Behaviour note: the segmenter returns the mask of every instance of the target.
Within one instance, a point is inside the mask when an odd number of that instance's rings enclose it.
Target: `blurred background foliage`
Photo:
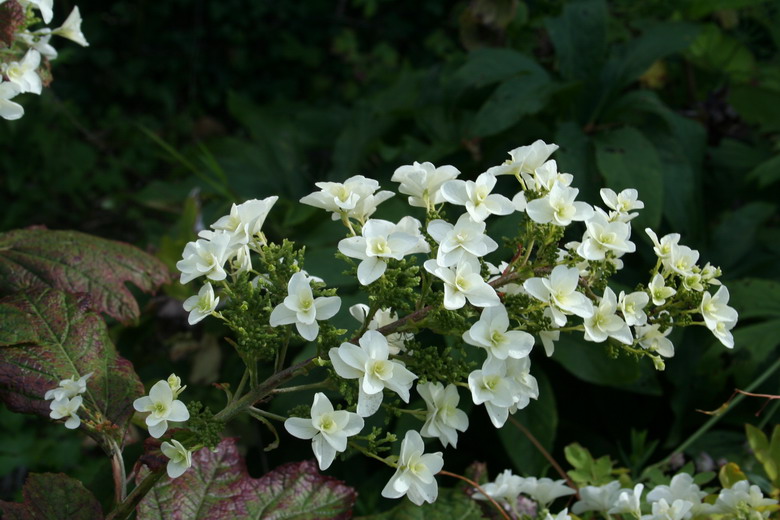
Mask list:
[[[559,170],[572,173],[582,199],[598,204],[600,187],[637,187],[645,206],[633,234],[639,250],[617,281],[625,289],[645,280],[654,257],[643,227],[682,234],[682,242],[701,251],[702,261],[721,266],[740,318],[734,352],[727,352],[705,329],[675,332],[676,354],[663,372],[577,338],[560,342],[553,360],[534,353],[534,372],[543,391],[539,401],[516,415],[560,461],[564,445],[578,440],[596,455],[608,454],[634,471],[663,458],[709,419],[695,410],[716,410],[736,387],[745,389],[777,363],[780,340],[780,228],[778,222],[780,175],[780,3],[754,0],[541,1],[495,0],[394,2],[389,0],[309,0],[305,2],[170,0],[165,2],[80,0],[89,49],[61,43],[53,85],[42,97],[23,100],[27,114],[20,122],[0,122],[1,230],[41,224],[57,229],[76,229],[140,245],[173,266],[196,231],[228,211],[230,203],[277,194],[282,197],[265,225],[270,239],[291,238],[307,245],[308,270],[338,287],[347,305],[359,301],[355,285],[331,257],[342,231],[322,213],[296,203],[317,182],[362,174],[378,179],[386,189],[395,167],[417,160],[456,165],[467,179],[506,159],[506,151],[539,139],[557,143]],[[149,302],[139,327],[112,329],[116,342],[147,383],[176,370],[190,382],[190,397],[221,406],[209,382],[238,379],[242,367],[213,323],[189,329],[179,301],[193,289],[176,285]],[[106,477],[108,464],[63,454],[63,449],[91,451],[59,428],[1,410],[3,429],[0,451],[0,499],[15,495],[26,471],[65,471],[95,486]],[[471,427],[448,458],[448,468],[460,470],[476,459],[487,461],[492,475],[508,466],[523,474],[543,475],[547,463],[513,424],[495,433],[482,409],[473,409]],[[763,402],[746,400],[685,449],[687,459],[745,461],[744,422],[764,426],[778,422],[778,400],[754,417]],[[271,436],[262,426],[245,422],[233,428],[246,442],[251,472],[256,475],[281,462],[311,456],[304,442],[287,438],[280,449],[266,454],[260,448]],[[371,512],[388,475],[356,460],[334,466],[333,473],[362,488],[357,512]],[[398,196],[381,208],[378,217],[397,220],[406,210]],[[780,394],[777,372],[752,390]],[[509,218],[494,225],[494,234],[510,236],[517,221]],[[73,2],[57,0],[55,16],[64,17]],[[747,474],[761,484],[760,468],[746,465]],[[282,413],[296,401],[277,404]]]

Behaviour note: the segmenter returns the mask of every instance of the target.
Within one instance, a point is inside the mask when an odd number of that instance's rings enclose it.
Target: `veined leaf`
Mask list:
[[[515,76],[501,83],[482,106],[475,116],[470,132],[476,137],[484,137],[496,134],[518,123],[524,116],[537,112],[543,108],[552,89],[549,79],[545,73]]]
[[[0,501],[0,512],[4,520],[100,520],[104,518],[100,504],[90,491],[85,488],[80,482],[64,474],[54,474],[50,473],[38,474],[33,473],[28,476],[23,488],[23,503],[13,503]]]
[[[43,228],[29,228],[0,234],[0,296],[36,289],[51,287],[70,293],[84,293],[89,295],[89,300],[85,302],[90,308],[107,314],[126,324],[139,316],[138,304],[124,283],[131,282],[143,291],[152,291],[170,280],[170,275],[166,266],[154,257],[128,244],[104,239],[75,231],[56,231]]]
[[[118,434],[121,438],[125,423],[133,413],[132,400],[144,393],[144,389],[130,362],[118,355],[108,335],[105,322],[98,314],[87,311],[84,301],[53,288],[21,293],[0,300],[0,398],[14,411],[50,416],[49,402],[43,399],[46,391],[57,387],[61,380],[91,373],[84,398],[84,405],[100,413],[104,418],[119,427]]]
[[[138,520],[238,520],[259,519],[314,520],[324,518],[337,520],[351,518],[351,509],[356,498],[355,491],[338,480],[320,474],[314,461],[285,464],[258,479],[251,478],[247,472],[243,458],[239,455],[235,439],[224,439],[214,452],[203,448],[192,455],[192,467],[176,479],[163,478],[137,507]],[[139,473],[137,480],[141,481],[148,470]]]
[[[559,69],[563,77],[567,79],[583,79],[592,77],[601,69],[607,49],[607,24],[608,16],[606,3],[602,0],[582,0],[565,3],[560,16],[546,21],[548,32],[555,48]]]

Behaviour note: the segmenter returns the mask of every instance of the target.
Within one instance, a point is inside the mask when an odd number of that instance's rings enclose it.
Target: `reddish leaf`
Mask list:
[[[144,389],[130,362],[118,355],[107,333],[106,324],[100,315],[85,310],[77,298],[52,288],[12,296],[0,300],[0,398],[11,410],[49,416],[49,401],[42,400],[46,391],[55,388],[62,379],[93,373],[87,384],[87,391],[84,395],[84,405],[98,411],[108,420],[120,427],[118,435],[133,412],[132,401],[144,393]]]
[[[139,316],[138,304],[124,283],[131,282],[142,290],[149,292],[170,280],[170,274],[164,264],[150,255],[128,244],[104,239],[73,231],[55,231],[42,228],[29,228],[0,234],[0,297],[31,289],[52,287],[70,293],[86,293],[90,296],[89,304],[92,309],[105,313],[123,322],[130,322]]]
[[[163,478],[140,504],[137,510],[139,520],[241,520],[262,518],[266,520],[281,519],[291,520],[348,519],[352,516],[351,510],[356,497],[355,491],[338,480],[320,474],[314,461],[285,464],[258,479],[251,478],[247,472],[244,460],[239,454],[234,439],[224,439],[214,452],[204,448],[193,454],[193,466],[177,479]],[[144,471],[138,477],[139,483],[148,471]]]
[[[45,474],[30,474],[23,488],[23,500],[22,504],[0,501],[0,511],[4,520],[100,520],[104,518],[100,504],[94,496],[78,481],[64,474],[43,473]]]

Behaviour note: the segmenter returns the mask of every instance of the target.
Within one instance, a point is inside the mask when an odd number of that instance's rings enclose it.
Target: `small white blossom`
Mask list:
[[[476,181],[470,181],[455,180],[449,181],[442,186],[442,195],[451,204],[464,206],[474,222],[481,222],[491,215],[507,215],[513,213],[515,209],[511,201],[503,195],[491,193],[496,183],[495,175],[484,173],[477,177]]]
[[[8,81],[3,81],[0,77],[0,117],[1,117],[7,120],[16,120],[21,118],[24,114],[24,110],[21,105],[10,100],[20,93],[20,88],[15,84]]]
[[[738,317],[737,311],[731,307],[728,306],[729,292],[726,286],[721,286],[714,296],[708,292],[704,292],[702,296],[702,300],[699,308],[706,325],[710,330],[714,330],[719,322],[735,322]]]
[[[183,254],[183,258],[175,265],[182,274],[180,280],[183,285],[200,276],[204,276],[213,281],[222,281],[228,276],[224,269],[224,264],[232,256],[231,235],[225,231],[209,232],[206,238],[200,238],[196,241],[186,244]]]
[[[625,321],[616,315],[617,305],[616,297],[611,288],[607,287],[601,300],[598,306],[594,306],[594,311],[592,316],[584,319],[585,337],[586,341],[601,342],[606,341],[608,337],[612,337],[625,344],[630,345],[633,343],[633,337],[629,328]]]
[[[479,265],[476,260],[462,258],[455,267],[441,267],[436,260],[429,260],[424,263],[424,267],[427,271],[441,279],[444,283],[444,293],[443,304],[446,309],[451,310],[462,308],[467,300],[473,305],[479,307],[489,307],[499,305],[501,301],[494,288],[484,281],[480,273]]]
[[[468,344],[486,349],[489,355],[503,360],[508,357],[521,358],[528,356],[534,344],[534,339],[532,335],[524,331],[508,331],[510,324],[507,309],[500,304],[494,307],[488,307],[483,310],[479,320],[467,331],[462,336],[464,341]]]
[[[608,252],[612,252],[617,258],[627,253],[633,253],[636,249],[635,244],[630,241],[631,226],[627,223],[618,221],[609,222],[602,212],[595,212],[592,217],[585,222],[587,229],[583,236],[582,244],[576,249],[579,255],[588,260],[603,260]]]
[[[405,403],[409,402],[409,391],[416,376],[398,361],[388,360],[389,350],[386,338],[377,331],[369,330],[360,338],[358,346],[348,342],[343,343],[337,348],[330,348],[329,355],[334,369],[339,376],[346,379],[358,379],[359,393],[358,397],[357,412],[361,417],[367,417],[374,414],[381,404],[383,397],[383,390],[387,388],[397,393]]]
[[[288,296],[272,310],[269,321],[272,327],[294,323],[299,334],[308,341],[313,341],[319,333],[319,325],[316,321],[330,319],[338,312],[341,302],[340,298],[336,296],[314,298],[310,284],[311,279],[306,273],[301,271],[293,274],[288,283]]]
[[[455,167],[447,165],[436,168],[432,163],[428,162],[419,163],[414,161],[413,165],[402,166],[396,169],[391,180],[400,183],[398,192],[408,195],[408,203],[412,206],[425,208],[430,211],[435,205],[444,202],[444,198],[441,192],[442,185],[446,182],[455,179],[460,173]]]
[[[445,387],[440,383],[429,382],[424,384],[417,384],[417,391],[424,400],[427,408],[427,416],[424,424],[420,432],[423,437],[437,437],[445,448],[450,444],[455,448],[457,444],[457,431],[464,432],[468,428],[469,422],[467,414],[463,411],[457,408],[459,401],[459,395],[455,384],[450,384]]]
[[[507,376],[507,363],[495,358],[488,358],[481,369],[473,371],[468,375],[468,384],[472,394],[472,399],[475,405],[484,404],[493,425],[497,428],[502,427],[508,418],[509,410],[515,403],[515,398],[518,389],[513,379]]]
[[[603,486],[585,486],[579,490],[581,499],[572,506],[572,513],[579,515],[581,513],[589,511],[606,512],[611,509],[618,498],[620,491],[620,483],[617,481],[613,481]]]
[[[580,190],[556,183],[547,195],[527,203],[526,214],[535,222],[543,224],[550,223],[559,226],[568,226],[573,221],[587,221],[593,214],[593,208],[584,202],[574,200]]]
[[[646,228],[645,231],[650,238],[654,245],[654,251],[657,257],[662,260],[668,259],[672,252],[672,248],[678,244],[681,237],[676,233],[666,235],[659,240],[654,231],[650,228]]]
[[[192,296],[186,299],[183,303],[184,310],[189,312],[188,321],[189,325],[194,325],[212,314],[219,303],[220,298],[216,297],[211,283],[207,282],[199,291],[197,295]]]
[[[667,328],[664,332],[660,332],[658,324],[654,324],[637,327],[636,329],[637,339],[640,346],[646,349],[665,357],[669,358],[674,356],[674,345],[667,337],[671,332],[673,328]]]
[[[159,381],[151,388],[148,396],[144,396],[135,400],[133,406],[136,411],[141,412],[148,413],[145,421],[151,436],[155,438],[159,438],[164,434],[168,427],[168,421],[175,422],[182,422],[186,421],[191,417],[187,408],[181,401],[175,399],[173,391],[168,381]]]
[[[21,62],[11,62],[2,64],[2,71],[9,81],[17,86],[20,93],[30,92],[39,95],[42,91],[42,82],[37,70],[40,64],[41,56],[37,50],[33,49],[29,49],[24,56]]]
[[[396,472],[381,492],[382,496],[388,498],[399,498],[405,495],[415,504],[419,506],[426,502],[431,503],[435,501],[438,495],[438,487],[434,476],[443,468],[443,457],[441,452],[425,454],[423,441],[419,433],[413,430],[409,430],[403,439]]]
[[[30,4],[40,11],[43,21],[47,24],[51,22],[53,15],[53,0],[20,0],[20,3],[24,6]]]
[[[484,484],[481,486],[487,495],[497,501],[510,508],[517,503],[518,497],[523,490],[526,479],[513,474],[511,470],[507,469],[497,476],[495,481]],[[472,494],[473,499],[482,500],[487,500],[486,496],[479,492]]]
[[[775,505],[779,501],[772,499],[764,498],[760,488],[755,485],[751,485],[746,479],[735,483],[729,488],[723,488],[720,492],[715,503],[710,510],[711,513],[718,514],[727,514],[740,515],[745,509],[752,510],[756,510],[756,508]],[[770,515],[768,510],[763,517],[766,518]]]
[[[45,400],[53,399],[56,400],[61,400],[67,398],[72,398],[85,392],[87,388],[86,381],[92,376],[93,372],[90,372],[77,379],[75,378],[68,378],[60,381],[58,387],[47,391],[44,396]]]
[[[625,489],[621,490],[613,507],[607,512],[610,514],[628,514],[638,518],[641,514],[640,505],[641,496],[644,488],[644,485],[640,483],[635,485],[633,489]]]
[[[449,267],[455,265],[464,257],[475,258],[480,258],[496,250],[499,246],[494,240],[485,234],[486,224],[482,222],[476,222],[470,218],[469,214],[462,214],[454,226],[446,221],[438,219],[431,221],[428,225],[427,231],[439,245],[436,262],[443,267]]]
[[[378,309],[367,326],[367,330],[377,330],[398,320],[398,315],[390,309]],[[405,342],[414,338],[413,333],[401,333],[397,332],[386,336],[390,355],[396,355],[405,349]],[[369,312],[369,307],[364,304],[355,304],[349,308],[350,314],[357,320],[363,324]]]
[[[591,302],[584,294],[576,291],[579,281],[579,272],[577,268],[568,268],[563,265],[558,265],[551,272],[549,278],[530,278],[524,282],[523,286],[527,292],[536,298],[549,304],[555,324],[560,327],[566,324],[565,314],[570,313],[585,318],[591,317],[595,311]]]
[[[554,516],[550,513],[548,511],[547,515],[544,520],[571,520],[572,516],[568,514],[568,508],[564,508],[564,510],[563,510]]]
[[[567,485],[566,481],[562,479],[555,481],[549,478],[544,478],[526,477],[522,487],[522,492],[537,501],[543,509],[548,508],[551,503],[558,498],[575,494],[576,491]]]
[[[53,34],[69,39],[84,47],[90,46],[82,32],[81,28],[82,20],[78,6],[75,6],[62,25],[62,26],[52,31]]]
[[[728,348],[734,348],[734,340],[732,335],[730,331],[736,325],[736,321],[721,321],[716,323],[715,327],[711,330],[715,336],[722,344]]]
[[[638,216],[638,213],[631,213],[632,210],[644,208],[644,203],[638,199],[638,191],[635,189],[626,189],[618,193],[608,188],[604,188],[600,190],[600,195],[606,206],[618,213],[620,220],[626,222]]]
[[[490,168],[487,172],[496,175],[514,175],[519,178],[521,173],[527,173],[531,174],[546,162],[550,155],[559,148],[557,144],[546,144],[543,140],[538,140],[530,145],[518,147],[508,152],[511,158],[502,165]]]
[[[169,460],[166,467],[168,476],[172,479],[181,476],[192,464],[192,452],[184,447],[179,441],[171,438],[171,442],[164,441],[161,445],[161,451]]]
[[[36,50],[44,57],[51,61],[57,58],[58,54],[57,50],[49,43],[52,36],[51,30],[48,28],[42,28],[32,33],[28,31],[25,31],[17,33],[17,39],[21,41],[27,46]]]
[[[346,450],[348,437],[358,434],[364,426],[364,420],[358,414],[344,410],[335,410],[327,397],[321,392],[317,392],[314,397],[310,419],[293,417],[286,420],[284,424],[286,430],[292,435],[301,439],[312,439],[312,448],[321,470],[326,470],[332,463],[336,454]]]
[[[506,368],[506,377],[510,380],[514,387],[513,394],[513,403],[509,408],[509,413],[514,414],[517,410],[525,408],[529,404],[531,399],[538,399],[539,394],[538,383],[535,377],[530,374],[530,357],[526,357],[521,359],[507,358],[504,363]]]
[[[661,274],[657,273],[652,279],[648,285],[648,289],[654,305],[660,306],[664,304],[667,299],[676,294],[676,289],[666,286],[665,285],[664,278]]]
[[[671,505],[664,498],[652,503],[652,514],[648,515],[642,515],[640,520],[683,520],[691,517],[691,510],[694,504],[688,501],[678,499],[673,501]]]
[[[354,218],[363,223],[374,213],[378,205],[394,195],[391,191],[376,192],[379,188],[379,182],[357,174],[342,183],[330,182],[319,182],[314,184],[321,190],[299,199],[302,203],[333,212],[332,220],[337,220],[343,217]]]
[[[522,176],[526,183],[527,189],[545,193],[549,193],[556,184],[566,187],[570,186],[573,179],[571,174],[558,172],[557,164],[555,160],[549,160],[534,170],[533,175],[525,173]]]
[[[622,313],[626,324],[630,326],[643,325],[647,323],[647,316],[644,310],[650,299],[647,293],[640,291],[634,292],[627,294],[623,291],[621,291],[618,298],[618,306]]]
[[[278,196],[272,196],[261,200],[255,199],[249,200],[239,205],[233,204],[229,215],[223,216],[210,226],[214,229],[228,232],[231,236],[232,242],[244,245],[251,244],[255,250],[267,243],[266,239],[262,231],[262,227],[271,209],[277,200]]]
[[[68,418],[64,424],[67,429],[77,429],[80,425],[80,418],[76,413],[82,404],[84,399],[79,395],[76,396],[71,398],[63,397],[60,399],[55,399],[50,405],[50,417],[55,420],[67,417]]]
[[[673,245],[669,257],[664,260],[664,266],[670,269],[683,277],[686,277],[694,274],[694,269],[699,258],[699,252],[683,245]]]

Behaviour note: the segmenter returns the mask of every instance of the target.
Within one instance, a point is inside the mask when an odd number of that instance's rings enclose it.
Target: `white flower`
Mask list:
[[[557,164],[555,160],[549,160],[534,170],[533,175],[522,174],[528,189],[538,191],[542,193],[547,193],[557,184],[567,187],[571,185],[573,178],[572,174],[562,173],[558,172]]]
[[[362,236],[349,237],[340,241],[338,245],[339,252],[349,257],[360,259],[357,271],[358,280],[363,285],[368,285],[381,277],[386,270],[388,259],[400,260],[405,256],[416,253],[429,253],[430,247],[420,233],[420,221],[406,215],[397,225],[385,220],[375,219],[368,220],[362,229]]]
[[[465,206],[468,213],[475,222],[481,222],[491,215],[507,215],[515,211],[514,206],[510,200],[503,195],[491,193],[496,183],[495,175],[484,173],[477,177],[476,181],[468,181],[454,180],[446,182],[442,187],[442,195],[450,204]]]
[[[486,360],[481,369],[471,372],[468,377],[468,384],[472,394],[472,399],[475,405],[484,404],[491,420],[496,428],[501,428],[509,416],[509,408],[515,404],[515,397],[518,389],[513,379],[507,376],[507,363],[491,357]]]
[[[661,274],[657,273],[652,279],[648,285],[648,289],[654,305],[660,306],[664,304],[667,299],[676,294],[676,290],[670,287],[665,286],[664,278]]]
[[[607,287],[601,300],[598,307],[594,306],[594,312],[591,317],[585,318],[584,322],[585,332],[585,338],[587,341],[602,342],[606,341],[608,337],[612,337],[625,344],[630,345],[633,343],[633,337],[629,328],[625,321],[616,315],[617,305],[616,297],[611,288]]]
[[[485,234],[486,223],[473,221],[468,214],[462,214],[454,226],[446,221],[438,219],[429,222],[427,230],[430,235],[439,245],[436,262],[443,267],[449,267],[455,265],[464,257],[477,258],[482,257],[496,250],[499,246],[494,240]]]
[[[71,40],[80,45],[85,47],[89,45],[81,30],[82,19],[78,7],[75,6],[65,21],[62,26],[52,31],[52,33]]]
[[[355,175],[342,183],[330,182],[319,182],[314,184],[322,191],[315,192],[300,199],[300,202],[306,204],[333,212],[332,220],[337,220],[343,216],[356,219],[362,223],[376,211],[377,205],[395,195],[389,191],[381,191],[375,194],[379,187],[378,182],[360,175]]]
[[[17,33],[17,39],[21,41],[27,46],[36,50],[44,57],[45,57],[51,61],[57,58],[58,54],[56,49],[49,43],[52,36],[50,28],[42,28],[44,29],[36,30],[34,34],[28,31],[25,31]]]
[[[647,324],[647,316],[643,309],[649,304],[649,298],[648,294],[642,291],[633,292],[627,295],[624,291],[621,291],[618,298],[618,306],[622,313],[627,325],[631,326]]]
[[[364,421],[358,414],[344,410],[335,410],[327,397],[321,392],[317,392],[314,397],[310,419],[293,417],[286,420],[284,424],[286,430],[292,435],[301,439],[312,439],[312,448],[321,470],[326,470],[332,463],[336,454],[346,450],[348,437],[358,434],[364,426]]]
[[[398,315],[390,309],[378,309],[367,326],[367,330],[377,330],[398,320]],[[405,349],[405,342],[414,338],[413,333],[393,333],[386,336],[390,355],[396,355]],[[349,308],[350,314],[362,324],[365,320],[369,311],[369,307],[364,304],[355,304]]]
[[[175,399],[186,389],[187,385],[181,386],[181,378],[173,373],[168,377],[167,382],[173,394],[173,398]]]
[[[593,305],[585,295],[576,291],[579,281],[579,272],[577,268],[569,268],[563,265],[558,265],[551,272],[549,278],[540,278],[536,277],[526,280],[523,285],[526,291],[534,297],[542,301],[549,303],[554,323],[559,327],[565,325],[566,321],[565,313],[571,313],[586,319],[594,314]]]
[[[310,284],[310,279],[305,272],[300,271],[292,275],[288,283],[288,296],[278,305],[273,310],[269,319],[271,327],[295,323],[298,333],[306,340],[313,341],[319,333],[319,326],[316,320],[325,320],[331,318],[338,312],[341,302],[340,298],[336,296],[314,298]]]
[[[681,237],[676,233],[666,235],[659,240],[654,231],[650,228],[646,228],[645,231],[650,238],[654,245],[654,251],[658,258],[662,260],[668,259],[672,252],[672,248],[678,244]]]
[[[686,277],[694,274],[694,269],[699,258],[699,252],[683,245],[672,245],[671,252],[668,258],[664,260],[664,266],[670,269],[683,277]]]
[[[232,254],[231,245],[231,235],[225,231],[209,232],[206,238],[200,238],[195,242],[189,242],[185,247],[182,260],[176,263],[176,267],[182,273],[180,281],[185,284],[194,279],[204,275],[212,281],[222,281],[228,276],[223,267]]]
[[[479,320],[467,331],[462,336],[464,341],[469,344],[486,349],[491,356],[504,360],[508,357],[521,358],[528,356],[534,344],[534,339],[532,335],[524,331],[508,331],[510,323],[506,308],[500,304],[494,307],[488,307],[483,310]]]
[[[488,496],[510,507],[517,503],[518,496],[523,490],[526,479],[513,474],[511,470],[507,469],[497,476],[494,482],[490,482],[482,485],[483,489]],[[478,500],[487,500],[486,496],[477,491],[472,497]]]
[[[679,520],[683,518],[689,518],[701,509],[702,499],[708,494],[700,490],[699,486],[695,484],[692,476],[687,473],[680,473],[673,477],[669,485],[657,485],[645,496],[648,502],[663,504],[657,507],[653,504],[653,520]]]
[[[409,430],[403,439],[396,472],[381,492],[382,496],[388,498],[399,498],[405,495],[415,504],[419,506],[425,502],[433,503],[438,495],[438,488],[434,475],[443,469],[443,457],[441,452],[425,454],[423,441],[419,433],[413,430]]]
[[[31,4],[40,11],[43,21],[47,24],[50,22],[53,16],[53,0],[20,0],[20,3],[25,6],[28,4]]]
[[[424,400],[427,408],[427,416],[424,425],[420,432],[422,436],[438,438],[445,448],[450,444],[455,448],[457,444],[457,431],[465,432],[469,424],[468,415],[458,408],[459,398],[457,387],[453,384],[449,384],[446,388],[440,383],[429,382],[424,384],[417,384],[417,391]]]
[[[565,480],[562,479],[553,481],[552,479],[544,478],[526,477],[522,487],[522,492],[537,501],[543,509],[547,509],[552,502],[559,497],[573,495],[576,491],[567,485]]]
[[[36,70],[40,64],[41,55],[36,49],[29,49],[26,53],[21,62],[16,62],[4,63],[2,66],[2,71],[9,81],[18,87],[20,93],[31,92],[37,94],[42,93],[42,81]]]
[[[711,330],[715,336],[722,344],[728,348],[734,348],[734,340],[732,335],[730,331],[736,325],[736,321],[721,321],[716,323],[715,327]]]
[[[585,223],[587,229],[583,236],[582,244],[576,249],[579,255],[588,260],[602,260],[606,258],[606,253],[611,251],[618,257],[636,250],[635,244],[630,241],[631,226],[627,223],[618,221],[609,222],[602,212],[596,212]]]
[[[513,395],[513,403],[509,409],[509,413],[514,414],[517,410],[525,408],[530,403],[530,399],[537,399],[539,395],[538,383],[535,377],[530,374],[530,357],[526,357],[521,359],[507,358],[504,363],[506,368],[506,376],[514,386]]]
[[[752,485],[746,479],[735,483],[729,488],[723,488],[720,493],[714,505],[710,510],[714,514],[730,514],[739,515],[745,509],[755,509],[761,507],[770,506],[778,503],[778,501],[773,499],[763,498],[763,494],[758,486]]]
[[[269,212],[277,200],[278,196],[272,196],[261,200],[255,199],[249,200],[239,205],[233,204],[229,215],[222,217],[210,226],[216,230],[221,230],[230,233],[233,242],[240,244],[251,244],[255,249],[266,244],[266,239],[261,230]]]
[[[448,310],[455,310],[463,307],[467,300],[473,305],[479,307],[488,307],[500,304],[500,300],[494,288],[484,281],[480,273],[480,269],[476,259],[472,260],[463,257],[455,267],[441,267],[436,260],[429,260],[424,263],[425,269],[439,278],[444,282],[444,292],[443,305]]]
[[[148,412],[149,414],[145,421],[151,436],[155,438],[159,438],[164,434],[168,427],[168,421],[175,422],[183,422],[188,420],[190,416],[187,407],[180,401],[174,399],[174,394],[168,381],[158,381],[150,390],[149,395],[136,399],[133,404],[134,409],[139,412]]]
[[[526,213],[533,221],[543,224],[550,223],[559,226],[568,226],[573,221],[585,221],[593,215],[593,208],[584,202],[574,200],[578,193],[578,189],[565,186],[556,182],[548,194],[540,198],[527,202]]]
[[[613,507],[607,512],[610,514],[629,514],[635,517],[639,517],[641,515],[640,506],[641,495],[645,486],[641,484],[636,484],[633,490],[627,489],[621,490],[617,499]]]
[[[24,110],[21,105],[10,100],[20,93],[20,89],[16,84],[6,81],[4,83],[0,77],[0,117],[1,117],[7,120],[16,120],[21,118],[24,114]]]
[[[667,337],[672,331],[671,327],[666,329],[663,333],[659,331],[660,326],[656,324],[637,327],[636,332],[639,345],[646,349],[668,358],[674,356],[674,345]]]
[[[612,508],[618,497],[620,490],[620,483],[617,481],[613,481],[603,486],[585,486],[579,490],[581,499],[572,506],[572,513],[579,515],[580,513],[589,511],[606,512]]]
[[[192,464],[192,452],[188,450],[177,440],[171,438],[171,442],[164,441],[161,445],[161,450],[164,455],[169,458],[166,468],[168,476],[173,479],[182,475]]]
[[[714,296],[708,292],[704,292],[702,296],[702,300],[699,308],[706,325],[710,330],[714,330],[719,322],[735,322],[738,317],[737,311],[727,305],[729,298],[729,292],[726,286],[721,286]]]
[[[444,183],[456,178],[460,173],[457,169],[452,166],[447,165],[436,168],[431,162],[418,163],[414,161],[413,165],[402,166],[396,169],[391,180],[400,183],[398,192],[408,195],[408,203],[412,206],[425,208],[430,211],[435,204],[445,202],[440,190]]]
[[[572,519],[571,515],[568,514],[568,508],[564,508],[564,510],[563,510],[554,516],[550,513],[548,511],[547,515],[544,520],[570,520]]]
[[[77,379],[73,378],[68,378],[61,381],[60,382],[58,387],[47,391],[45,394],[44,399],[49,400],[49,399],[60,400],[74,397],[85,392],[87,387],[86,383],[93,373],[92,371]]]
[[[644,203],[638,200],[638,191],[635,189],[625,189],[618,194],[609,188],[604,188],[600,190],[600,195],[606,206],[617,212],[621,221],[626,222],[638,216],[638,213],[631,213],[632,210],[644,208]]]
[[[386,338],[380,332],[369,330],[359,340],[359,346],[347,342],[343,343],[337,348],[330,348],[329,355],[334,369],[339,376],[346,379],[358,379],[359,393],[358,397],[357,412],[361,417],[368,417],[377,411],[383,399],[383,390],[387,388],[397,393],[405,403],[409,403],[409,392],[413,381],[417,376],[404,367],[400,362],[388,360],[389,350]]]
[[[652,503],[652,514],[648,515],[642,515],[640,520],[683,520],[691,517],[690,511],[694,504],[688,501],[678,499],[673,501],[671,507],[665,498]]]
[[[511,158],[501,165],[489,169],[488,172],[495,175],[510,174],[518,177],[522,173],[533,173],[535,169],[541,166],[558,147],[558,145],[552,144],[546,144],[543,140],[538,140],[530,145],[518,147],[508,152]]]
[[[216,308],[220,299],[216,297],[211,283],[207,282],[199,291],[199,293],[186,299],[183,303],[184,310],[189,312],[188,324],[193,325],[199,322],[211,314]]]
[[[79,395],[71,398],[63,397],[60,399],[55,399],[50,405],[50,417],[54,420],[68,417],[64,425],[69,429],[75,429],[79,427],[80,423],[80,417],[76,414],[84,399]]]

